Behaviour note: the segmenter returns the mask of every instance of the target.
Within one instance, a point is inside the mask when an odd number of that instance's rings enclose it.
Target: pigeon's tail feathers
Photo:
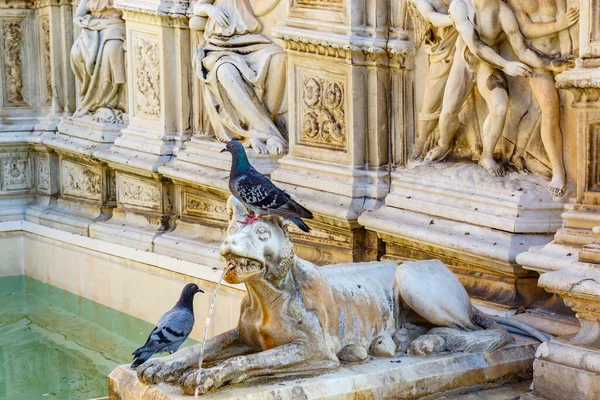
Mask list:
[[[311,232],[311,228],[302,221],[302,219],[298,218],[290,218],[290,222],[291,221],[295,224],[303,231],[307,233]]]
[[[279,207],[273,208],[267,208],[267,212],[284,217],[290,218],[298,218],[313,219],[314,217],[311,211],[307,209],[292,199],[290,198],[285,204]]]
[[[134,361],[131,365],[131,368],[136,368],[147,361],[155,352],[156,351],[148,351],[146,352],[142,352],[137,355],[134,357]]]

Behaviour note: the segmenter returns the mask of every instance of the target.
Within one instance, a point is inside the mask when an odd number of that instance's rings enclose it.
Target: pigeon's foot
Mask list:
[[[285,142],[279,137],[275,135],[273,135],[267,140],[266,144],[267,150],[270,154],[277,155],[284,154],[286,149]]]
[[[249,142],[251,148],[258,154],[265,154],[268,152],[267,147],[263,141],[259,139],[255,138],[251,138]]]
[[[500,177],[505,176],[506,172],[503,166],[499,164],[494,160],[492,156],[488,156],[480,159],[479,161],[479,165],[486,169],[489,174],[495,177]]]
[[[565,193],[566,189],[565,178],[560,174],[554,174],[551,181],[548,185],[548,189],[552,196],[555,197],[562,197]]]
[[[244,221],[241,221],[241,224],[245,226],[253,223],[261,218],[261,215],[259,214],[253,214],[251,215],[246,215],[246,216]]]

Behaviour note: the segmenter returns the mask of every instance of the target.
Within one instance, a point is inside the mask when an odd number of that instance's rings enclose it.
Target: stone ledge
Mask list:
[[[373,359],[363,364],[348,364],[334,371],[318,376],[301,376],[255,380],[242,385],[226,387],[219,391],[202,396],[205,400],[224,399],[303,399],[390,398],[413,399],[445,391],[477,385],[483,385],[510,378],[526,377],[531,374],[532,363],[537,343],[517,336],[516,344],[490,353],[463,353],[445,354],[429,357],[415,357],[404,354],[397,355],[394,359]],[[127,366],[119,366],[109,375],[109,389],[110,399],[129,400],[173,400],[190,399],[194,396],[184,396],[179,388],[163,384],[149,386],[139,382],[134,371]]]

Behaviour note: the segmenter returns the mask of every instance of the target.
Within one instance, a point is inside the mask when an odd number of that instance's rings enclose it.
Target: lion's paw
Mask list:
[[[207,392],[216,390],[223,386],[226,382],[226,375],[222,366],[219,366],[211,368],[204,368],[200,371],[196,370],[189,372],[182,377],[180,381],[180,385],[184,393],[188,395],[194,395],[197,387],[198,389],[198,394],[201,395],[206,394]]]
[[[170,356],[159,358],[149,360],[138,367],[136,371],[139,380],[147,384],[163,382],[170,382],[177,381],[189,367],[187,360],[177,355]]]
[[[438,335],[429,334],[425,334],[412,341],[408,347],[408,354],[419,356],[428,355],[439,353],[445,350],[445,342],[444,338]]]

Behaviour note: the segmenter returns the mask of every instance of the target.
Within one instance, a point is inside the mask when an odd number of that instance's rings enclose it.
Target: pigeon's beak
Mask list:
[[[198,289],[196,293],[204,293],[204,291],[199,288]]]
[[[221,150],[220,153],[227,152],[228,150],[229,149],[225,148]]]

